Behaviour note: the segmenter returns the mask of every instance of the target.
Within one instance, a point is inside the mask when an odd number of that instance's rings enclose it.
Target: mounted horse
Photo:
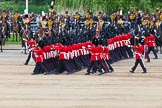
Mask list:
[[[4,45],[4,40],[5,42],[3,33],[2,31],[2,28],[0,28],[0,40],[1,52],[3,52],[2,46]]]
[[[162,54],[162,22],[156,22],[155,27],[155,31],[154,29],[155,35],[156,39],[155,37],[156,41],[155,39],[156,42],[156,45],[157,51],[160,49],[160,53]],[[159,46],[159,49],[158,48]]]
[[[26,42],[25,43],[24,39],[27,40],[29,40],[32,36],[33,38],[31,29],[28,24],[23,24],[22,26],[21,24],[20,37],[22,44],[22,52],[24,49],[25,53],[24,51],[25,55],[28,47],[28,46]]]
[[[13,24],[13,43],[15,40],[15,35],[16,37],[16,43],[18,40],[18,36],[20,33],[21,28],[21,24],[16,21],[14,21]]]
[[[5,20],[4,17],[1,22],[1,27],[4,37],[4,41],[5,39],[4,43],[5,45],[5,41],[7,41],[10,36],[10,25],[8,21],[7,16]]]

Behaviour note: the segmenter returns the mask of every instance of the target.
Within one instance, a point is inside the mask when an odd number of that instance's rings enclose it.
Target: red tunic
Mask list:
[[[103,47],[102,59],[106,60],[110,59],[109,51],[108,47]]]
[[[35,53],[35,58],[36,56],[35,61],[38,62],[43,62],[44,57],[43,54],[43,50],[41,49],[35,49],[37,50],[33,50],[31,51]]]
[[[155,37],[152,35],[151,35],[147,38],[148,40],[148,47],[155,47]]]
[[[101,49],[102,50],[100,46],[93,46],[90,48],[87,49],[91,51],[91,61],[101,60],[99,59],[101,59],[100,54]]]
[[[136,59],[141,59],[142,57],[142,55],[144,51],[144,46],[142,45],[138,46],[132,46],[132,48],[136,49],[136,50],[135,54],[137,55],[135,55]]]
[[[36,43],[34,40],[25,40],[25,43],[26,41],[29,46],[29,48],[31,48],[35,47]]]
[[[54,49],[57,50],[60,52],[59,59],[60,60],[68,59],[67,58],[67,54],[68,50],[67,52],[67,46],[59,45]]]

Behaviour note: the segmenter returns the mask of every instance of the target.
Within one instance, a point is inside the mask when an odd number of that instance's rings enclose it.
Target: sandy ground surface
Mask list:
[[[22,54],[19,50],[4,50],[3,54],[0,51],[0,108],[162,108],[162,55],[159,54],[159,60],[154,60],[151,53],[151,62],[146,64],[148,70],[148,74],[141,74],[142,71],[140,67],[137,68],[136,73],[132,74],[128,72],[134,63],[134,59],[123,60],[112,65],[115,69],[114,73],[111,73],[100,76],[96,75],[85,76],[86,70],[70,75],[37,75],[35,76],[31,75],[34,67],[34,63],[32,60],[27,67],[23,65],[27,55]],[[10,46],[6,46],[6,48],[13,48]],[[14,47],[19,47],[18,45]]]

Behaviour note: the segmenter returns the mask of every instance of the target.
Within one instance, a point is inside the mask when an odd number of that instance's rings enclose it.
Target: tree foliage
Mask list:
[[[80,11],[78,12],[83,13],[87,11],[87,10],[91,10],[96,13],[96,12],[101,11],[103,11],[107,13],[111,13],[112,10],[116,10],[115,11],[120,8],[121,9],[126,13],[129,10],[133,10],[133,11],[138,8],[144,11],[145,11],[147,7],[150,11],[151,12],[155,11],[156,8],[158,8],[162,9],[162,0],[53,0],[54,2],[54,6],[55,10],[59,12],[60,13],[65,12],[63,11],[68,10],[73,13],[73,12]],[[29,3],[32,3],[38,5],[45,5],[50,6],[50,4],[52,0],[29,0]],[[3,0],[6,1],[14,1],[16,3],[21,2],[25,2],[25,0]]]

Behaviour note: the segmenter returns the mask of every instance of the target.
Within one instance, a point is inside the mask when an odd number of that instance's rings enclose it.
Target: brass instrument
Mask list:
[[[84,23],[85,26],[89,26],[89,20],[86,20]]]
[[[136,18],[137,17],[139,16],[139,12],[137,10],[135,13]]]
[[[150,28],[151,27],[155,26],[154,25],[154,22],[153,21],[149,21]]]
[[[80,15],[75,15],[74,18],[78,20],[80,17]]]
[[[160,21],[162,21],[162,12],[160,15]]]
[[[95,22],[91,19],[90,18],[89,23],[90,28],[92,28],[92,27],[94,23]]]
[[[7,15],[6,12],[3,12],[2,15],[2,19],[6,18]]]
[[[123,25],[124,21],[120,19],[120,21],[119,19],[117,23]]]
[[[27,24],[31,21],[27,18],[23,19],[24,24]]]
[[[85,19],[90,19],[91,17],[91,16],[88,12],[85,17],[87,18]]]
[[[158,29],[161,23],[162,22],[158,21],[155,23],[156,28]]]
[[[14,20],[17,21],[19,16],[19,14],[17,12],[14,16]]]
[[[53,22],[54,21],[50,20],[48,22],[48,27],[51,28],[52,28]]]
[[[133,14],[132,14],[129,16],[130,20],[134,20],[135,19],[135,15]]]
[[[42,21],[41,25],[42,23],[42,28],[46,28],[47,22],[48,21],[43,20],[45,21]]]
[[[113,14],[111,16],[110,14],[110,18],[113,22],[115,20],[116,16],[117,15]]]
[[[104,21],[103,20],[99,20],[99,25],[101,30],[102,28],[102,27],[104,23]]]
[[[147,20],[143,20],[142,23],[142,25],[147,25],[148,21]]]
[[[60,22],[60,26],[62,30],[65,28],[65,23],[64,22]]]

